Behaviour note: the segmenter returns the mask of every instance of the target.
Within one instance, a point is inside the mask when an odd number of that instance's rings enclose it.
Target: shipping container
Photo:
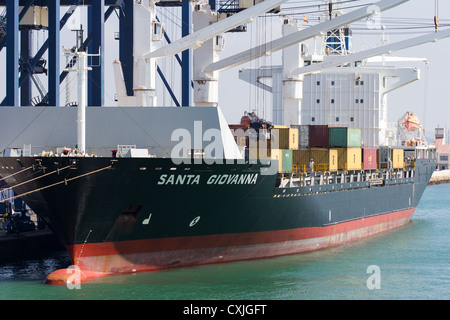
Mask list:
[[[310,161],[313,160],[314,164],[314,171],[338,171],[338,153],[336,149],[316,148],[309,149],[293,150],[293,166],[303,171],[306,169],[310,169]]]
[[[298,135],[299,149],[305,149],[309,148],[310,145],[309,140],[309,125],[291,125],[292,128],[297,128],[298,130]]]
[[[402,149],[392,149],[391,152],[391,154],[392,168],[397,169],[398,169],[404,168],[404,150]]]
[[[338,148],[338,169],[341,170],[361,170],[362,168],[362,153],[361,148]]]
[[[363,152],[363,168],[366,170],[370,170],[377,169],[377,149],[369,148],[364,148],[362,152]]]
[[[384,146],[380,146],[378,150],[377,149],[377,154],[378,168],[381,169],[385,169],[389,167],[390,158],[391,156],[389,147]]]
[[[300,149],[298,150],[294,150],[292,151],[293,157],[293,165],[297,168],[302,170],[302,172],[305,167],[309,169],[310,154],[310,150],[308,149]]]
[[[343,127],[329,127],[329,146],[332,147],[345,148],[347,145],[347,128]]]
[[[290,128],[282,126],[273,126],[271,129],[271,138],[273,146],[275,147],[278,140],[278,149],[284,149],[297,150],[299,146],[298,135],[298,128]]]
[[[251,140],[249,145],[247,149],[248,151],[249,159],[254,160],[256,159],[267,160],[271,159],[271,141],[269,140]]]
[[[313,148],[318,147],[328,148],[329,146],[329,129],[328,125],[310,125],[309,128],[309,147]]]
[[[361,148],[362,146],[362,138],[361,129],[357,128],[347,128],[347,147],[352,148]]]
[[[329,145],[332,149],[334,147],[343,148],[361,148],[361,129],[342,127],[329,127]]]
[[[293,150],[285,149],[275,149],[271,150],[271,158],[274,160],[278,160],[278,172],[285,173],[287,173],[292,172],[293,164],[292,159],[293,161]]]
[[[329,166],[328,171],[338,171],[338,150],[336,149],[329,149]]]

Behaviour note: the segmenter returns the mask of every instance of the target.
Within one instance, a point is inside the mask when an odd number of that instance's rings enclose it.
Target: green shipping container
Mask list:
[[[278,168],[278,172],[284,172],[282,173],[292,172],[293,164],[293,150],[283,149],[272,149],[271,152],[271,159],[275,159],[278,160],[279,167]]]
[[[333,148],[339,147],[360,148],[361,146],[361,129],[342,127],[329,127],[329,146]]]
[[[292,150],[282,150],[282,154],[283,158],[282,163],[282,172],[292,172],[293,164],[293,159]]]

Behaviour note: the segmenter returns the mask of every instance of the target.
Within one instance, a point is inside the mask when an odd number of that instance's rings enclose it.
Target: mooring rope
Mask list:
[[[28,170],[34,167],[32,166],[29,167],[15,173],[10,175],[3,178],[0,178],[0,181],[5,181],[5,180],[18,174]]]
[[[68,184],[66,183],[89,175],[108,169],[112,167],[112,165],[109,165],[109,166],[102,168],[71,178],[60,181],[47,186],[43,187],[33,190],[14,196],[0,201],[0,202],[4,202],[30,194],[36,192],[55,186],[63,183]],[[66,166],[64,169],[67,168]],[[58,169],[61,170],[63,169]]]
[[[57,172],[59,173],[61,171],[66,169],[70,167],[70,165],[65,167],[64,167],[48,173],[38,177],[31,179],[27,181],[25,181],[14,186],[15,187],[17,187],[28,183],[44,177],[55,173]],[[7,191],[13,189],[13,187],[9,187],[2,190]]]

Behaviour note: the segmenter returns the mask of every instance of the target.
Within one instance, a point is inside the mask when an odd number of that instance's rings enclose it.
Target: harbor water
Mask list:
[[[28,300],[47,299],[70,300],[112,299],[127,300],[295,300],[326,299],[330,300],[381,299],[385,300],[410,299],[428,300],[450,299],[450,196],[450,184],[439,184],[427,188],[410,224],[398,229],[344,246],[311,253],[260,260],[229,263],[109,277],[82,283],[79,289],[65,286],[51,286],[43,284],[46,275],[55,270],[69,266],[70,261],[64,252],[19,261],[0,264],[0,300],[24,299]]]

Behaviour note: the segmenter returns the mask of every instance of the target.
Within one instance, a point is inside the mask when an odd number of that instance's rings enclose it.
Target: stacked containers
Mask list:
[[[356,148],[361,148],[361,129],[342,127],[329,127],[329,147]]]
[[[329,127],[329,144],[330,148],[338,148],[338,170],[362,170],[362,160],[361,137],[361,129],[342,127]]]
[[[278,172],[283,173],[287,173],[292,172],[293,164],[293,150],[298,150],[299,146],[299,128],[291,128],[284,126],[273,126],[271,132],[272,146],[276,146],[278,141],[278,149],[271,150],[271,158],[279,161],[278,168]]]
[[[275,138],[279,140],[279,149],[272,150],[272,159],[276,159],[280,161],[279,168],[279,172],[290,172],[293,166],[299,168],[308,168],[311,158],[314,162],[315,171],[359,170],[364,169],[377,169],[377,158],[376,149],[365,148],[363,153],[361,141],[361,129],[342,127],[330,127],[327,125],[296,125],[291,128],[284,126],[272,126],[272,135],[272,144]]]
[[[299,130],[296,128],[291,128],[284,126],[272,126],[271,135],[272,143],[275,147],[278,139],[278,149],[298,150],[299,145],[298,135]]]

